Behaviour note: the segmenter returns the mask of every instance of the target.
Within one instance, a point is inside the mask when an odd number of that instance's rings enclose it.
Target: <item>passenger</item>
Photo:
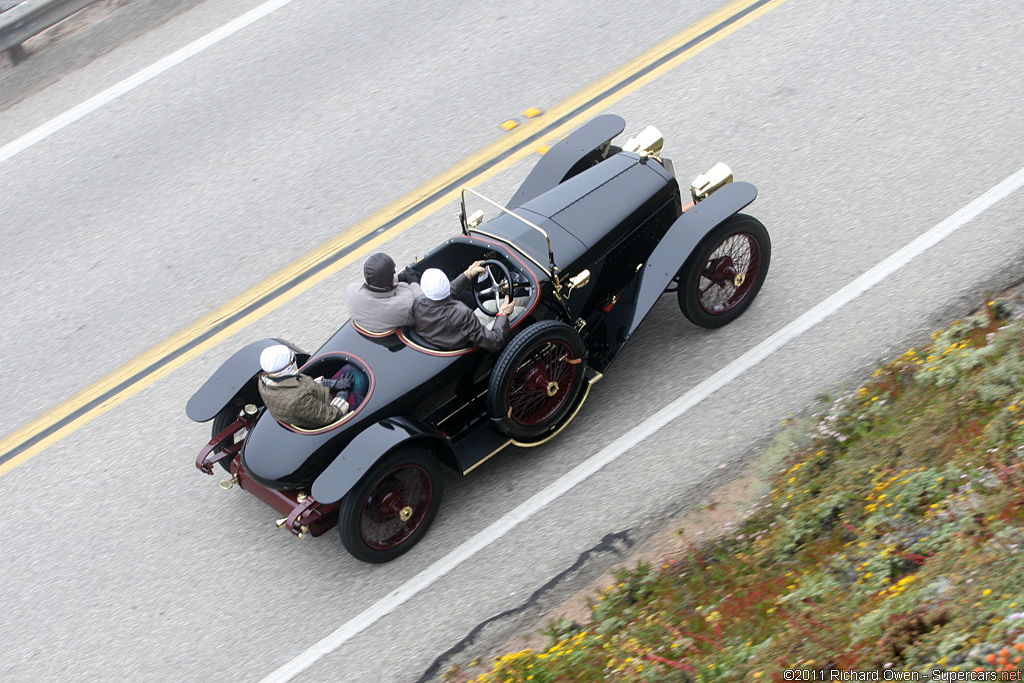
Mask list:
[[[294,353],[285,345],[274,345],[263,350],[260,357],[261,366],[265,374],[261,375],[258,384],[259,393],[272,416],[279,421],[304,429],[319,429],[342,419],[350,410],[348,397],[353,381],[351,373],[339,372],[334,379],[312,378],[307,375],[299,373]],[[338,393],[332,399],[332,390]]]
[[[407,267],[397,278],[395,262],[385,253],[374,253],[364,264],[364,284],[352,283],[347,290],[347,301],[351,320],[366,331],[381,333],[413,323],[413,302],[422,292],[418,283],[419,275]]]
[[[485,271],[481,261],[476,261],[463,273],[450,282],[444,272],[436,268],[426,269],[421,279],[423,296],[416,299],[414,306],[415,330],[427,341],[440,347],[452,350],[475,346],[479,346],[491,352],[497,352],[505,345],[509,330],[509,317],[515,306],[507,295],[499,309],[493,326],[490,330],[480,322],[468,306],[456,298],[467,288],[473,279]]]

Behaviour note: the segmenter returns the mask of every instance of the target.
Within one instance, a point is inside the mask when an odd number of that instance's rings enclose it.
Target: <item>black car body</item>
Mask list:
[[[587,123],[548,151],[505,208],[468,189],[463,193],[462,232],[409,266],[420,273],[433,266],[451,275],[484,258],[489,273],[463,295],[467,304],[494,313],[490,300],[509,292],[523,301],[522,313],[513,320],[509,343],[498,355],[476,348],[451,350],[432,347],[409,328],[370,332],[347,322],[313,355],[293,347],[306,374],[327,377],[346,364],[363,372],[368,386],[361,404],[338,423],[313,431],[278,422],[262,406],[257,389],[260,351],[281,340],[265,339],[246,346],[229,359],[188,402],[187,415],[195,421],[214,420],[213,437],[197,458],[197,467],[210,474],[216,461],[231,473],[231,480],[286,515],[278,524],[300,535],[320,535],[337,523],[346,549],[368,563],[388,561],[415,545],[432,521],[442,498],[441,464],[465,474],[508,445],[534,446],[555,436],[581,408],[592,384],[601,377],[662,294],[676,290],[682,312],[697,325],[717,328],[741,314],[759,291],[771,260],[769,235],[757,220],[738,213],[757,196],[754,186],[733,181],[723,164],[695,180],[685,204],[670,161],[659,158],[661,134],[651,128],[619,149],[610,143],[625,127],[622,118],[606,114]]]

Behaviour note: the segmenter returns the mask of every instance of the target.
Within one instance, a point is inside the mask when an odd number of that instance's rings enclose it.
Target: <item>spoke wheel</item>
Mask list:
[[[585,346],[573,327],[558,321],[544,321],[530,327],[513,339],[499,357],[492,375],[488,395],[489,412],[509,437],[524,442],[539,440],[563,425],[571,413],[582,388],[585,371]]]
[[[565,341],[552,340],[535,347],[513,375],[508,387],[506,399],[510,407],[509,417],[521,425],[533,426],[548,420],[562,408],[568,399],[576,369],[571,363],[579,359]]]
[[[211,438],[216,436],[230,425],[236,420],[239,413],[239,407],[230,402],[226,407],[222,409],[214,419],[212,424],[211,433]],[[230,474],[232,458],[225,458],[217,462],[223,469]],[[219,453],[223,449],[217,448],[214,452]]]
[[[443,494],[443,477],[436,459],[430,453],[417,449],[404,449],[392,453],[381,459],[345,497],[339,515],[339,535],[347,550],[356,558],[371,563],[379,563],[392,560],[408,550],[420,540],[435,517]]]
[[[686,317],[697,325],[708,328],[722,327],[741,315],[752,302],[763,284],[771,258],[771,244],[767,231],[760,222],[749,216],[737,214],[715,228],[696,250],[682,270],[677,294],[680,308]]]

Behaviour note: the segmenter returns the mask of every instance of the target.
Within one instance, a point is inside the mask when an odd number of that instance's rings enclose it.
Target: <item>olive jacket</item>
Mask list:
[[[274,386],[268,385],[261,377],[258,383],[259,393],[272,416],[279,421],[302,429],[319,429],[339,420],[344,416],[341,409],[331,404],[332,398],[330,390],[307,375],[299,374],[274,380]]]

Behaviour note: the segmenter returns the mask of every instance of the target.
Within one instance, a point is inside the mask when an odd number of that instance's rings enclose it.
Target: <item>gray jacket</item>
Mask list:
[[[307,375],[300,374],[275,381],[277,386],[268,386],[261,377],[258,382],[259,392],[271,415],[279,421],[304,429],[319,429],[339,420],[344,416],[341,409],[331,404],[332,398],[330,390]]]
[[[400,281],[395,288],[388,292],[376,292],[369,290],[363,283],[351,283],[347,289],[347,302],[351,319],[362,328],[372,332],[384,332],[413,323],[413,305],[415,298],[423,294],[418,283],[408,284]]]
[[[451,295],[440,301],[434,301],[422,296],[416,299],[413,306],[416,332],[428,341],[442,348],[453,350],[474,346],[479,346],[491,352],[497,352],[504,346],[509,330],[509,320],[507,316],[498,316],[491,331],[481,325],[475,314],[467,305],[456,299],[471,282],[463,273],[451,281]]]

